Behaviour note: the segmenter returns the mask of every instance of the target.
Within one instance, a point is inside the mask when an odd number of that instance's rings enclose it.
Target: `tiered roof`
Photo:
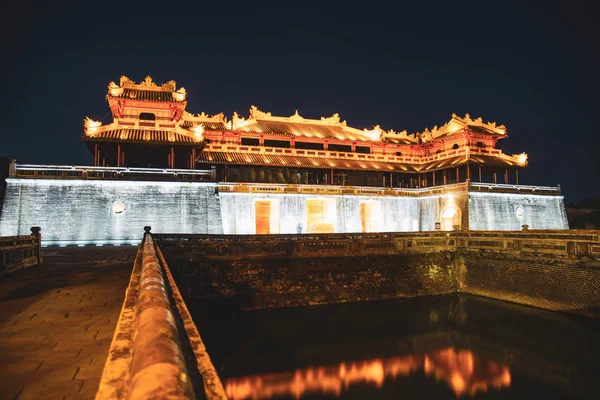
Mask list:
[[[502,125],[497,126],[495,122],[484,123],[481,117],[473,120],[468,113],[462,118],[453,113],[451,120],[440,127],[436,126],[430,130],[427,128],[422,132],[410,134],[405,131],[383,130],[378,124],[371,129],[360,129],[348,126],[346,121],[340,121],[340,117],[337,113],[329,117],[322,117],[318,119],[311,119],[300,116],[298,112],[289,117],[273,116],[271,112],[260,111],[256,106],[251,106],[249,119],[242,118],[235,112],[229,128],[235,131],[312,138],[357,141],[383,142],[401,144],[419,144],[429,142],[447,136],[468,130],[487,134],[498,137],[503,137],[506,133],[506,127]]]
[[[319,119],[310,119],[301,117],[297,112],[289,117],[272,116],[271,112],[265,112],[261,111],[255,106],[251,106],[250,111],[250,115],[248,119],[240,118],[237,113],[234,113],[231,126],[232,130],[242,132],[251,132],[265,134],[269,134],[324,139],[332,139],[354,141],[372,141],[380,138],[380,133],[377,129],[370,131],[366,129],[362,130],[348,126],[346,121],[340,121],[340,117],[337,113],[329,117],[322,117]]]
[[[378,125],[370,129],[360,129],[349,126],[338,114],[317,119],[303,118],[297,111],[289,117],[275,116],[251,105],[248,118],[243,118],[234,112],[231,122],[221,113],[211,116],[203,112],[196,115],[185,111],[187,91],[182,87],[178,89],[174,80],[158,85],[148,75],[142,82],[136,83],[123,75],[118,85],[112,81],[108,86],[107,98],[113,112],[113,123],[103,125],[86,117],[83,139],[89,142],[119,142],[164,144],[202,147],[207,137],[214,143],[227,142],[227,148],[216,145],[207,146],[198,156],[197,162],[309,167],[318,168],[415,171],[445,168],[463,163],[467,159],[478,163],[511,166],[526,166],[526,154],[507,156],[495,148],[495,141],[506,137],[506,127],[492,122],[483,122],[482,118],[472,119],[468,113],[463,117],[452,114],[451,119],[443,125],[410,134],[405,131],[384,130]],[[374,154],[367,155],[329,151],[303,151],[295,149],[260,150],[238,145],[240,136],[279,139],[292,138],[298,141],[323,142],[362,146],[372,146]],[[452,143],[466,136],[485,142],[487,149],[451,151]],[[148,121],[139,119],[140,112],[156,112],[156,119]]]
[[[174,144],[189,146],[198,146],[204,139],[203,133],[205,129],[214,130],[224,130],[226,119],[222,113],[212,116],[203,113],[195,115],[185,111],[186,101],[186,90],[182,87],[178,89],[174,80],[158,85],[148,75],[143,82],[137,83],[122,75],[119,85],[113,82],[109,82],[107,97],[113,112],[113,122],[104,126],[100,121],[95,121],[86,116],[83,140],[95,142],[124,142],[135,143]],[[168,117],[157,117],[155,121],[140,121],[137,115],[128,115],[127,107],[140,107],[140,103],[150,105],[159,103],[158,111],[167,110],[173,114]]]

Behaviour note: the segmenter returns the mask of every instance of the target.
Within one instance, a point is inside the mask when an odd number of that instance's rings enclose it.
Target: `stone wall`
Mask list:
[[[6,185],[6,181],[4,180],[8,177],[9,169],[9,164],[10,160],[6,157],[0,157],[0,215],[2,211],[2,207],[5,195]]]
[[[143,227],[149,225],[160,232],[222,234],[222,226],[219,199],[215,194],[216,185],[204,183],[127,181],[109,180],[24,179],[8,178],[7,183],[7,192],[0,220],[0,236],[28,235],[30,226],[41,226],[43,233],[43,242],[48,243],[64,241],[72,243],[129,240],[140,240]]]
[[[527,231],[523,232],[453,232],[323,235],[224,236],[220,237],[155,235],[184,292],[197,300],[213,299],[255,308],[338,303],[459,292],[468,293],[555,310],[570,310],[600,307],[600,231]]]
[[[451,293],[456,292],[459,278],[450,253],[411,255],[321,258],[289,259],[276,258],[247,261],[212,261],[204,260],[193,252],[182,252],[181,249],[164,247],[163,252],[185,297],[197,301],[233,302],[243,308],[283,307],[340,303],[393,298],[414,297],[422,295]]]
[[[563,196],[526,194],[471,192],[469,196],[469,230],[520,230],[522,225],[528,225],[530,229],[569,229]]]
[[[586,263],[579,260],[565,260],[545,257],[485,254],[461,251],[457,260],[458,264],[464,263],[466,272],[464,284],[461,289],[462,292],[554,310],[570,310],[600,307],[600,263]]]
[[[0,236],[13,236],[27,233],[30,226],[42,226],[45,244],[85,244],[90,242],[138,240],[143,226],[151,225],[156,232],[169,233],[255,234],[257,229],[256,202],[261,201],[260,232],[284,234],[330,232],[342,233],[367,232],[401,232],[434,231],[439,221],[441,230],[450,231],[455,228],[477,230],[519,230],[524,223],[532,229],[567,229],[568,225],[562,197],[549,194],[482,192],[489,188],[473,187],[479,191],[467,192],[470,186],[439,187],[418,191],[397,192],[380,188],[296,187],[262,186],[258,187],[223,185],[216,183],[108,179],[79,174],[67,179],[73,172],[65,169],[59,179],[45,170],[38,170],[22,177],[6,179],[6,194],[0,218]]]

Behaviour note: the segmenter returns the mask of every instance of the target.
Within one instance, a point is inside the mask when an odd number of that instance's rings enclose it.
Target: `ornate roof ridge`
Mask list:
[[[236,129],[240,127],[246,127],[254,124],[260,121],[267,121],[321,125],[338,127],[347,132],[363,136],[373,141],[382,141],[385,136],[400,135],[402,139],[416,141],[416,139],[408,137],[406,131],[397,132],[392,129],[388,131],[384,131],[379,125],[375,125],[372,129],[361,129],[349,126],[346,120],[342,121],[339,114],[335,113],[329,117],[321,117],[318,119],[305,118],[300,115],[297,109],[293,115],[288,117],[282,116],[273,116],[271,112],[266,112],[259,110],[257,106],[251,105],[249,112],[249,116],[247,119],[239,116],[235,111],[230,125],[230,129]]]
[[[436,125],[432,129],[426,128],[421,132],[417,132],[411,135],[420,138],[424,142],[428,142],[440,137],[456,132],[462,129],[475,127],[480,128],[490,134],[505,135],[506,133],[506,127],[503,125],[497,125],[496,122],[490,122],[484,123],[481,117],[474,119],[467,113],[462,118],[453,112],[450,120],[440,127]]]
[[[211,116],[203,112],[198,114],[194,114],[184,110],[182,121],[197,122],[214,122],[221,123],[225,124],[227,122],[227,118],[223,112]]]
[[[168,92],[172,93],[174,100],[179,101],[184,101],[186,97],[186,91],[184,87],[177,89],[175,80],[171,80],[158,86],[148,74],[144,80],[137,84],[126,76],[122,75],[118,86],[113,80],[108,84],[108,92],[110,96],[117,97],[122,95],[125,88],[129,89]]]
[[[326,125],[341,126],[341,125],[346,126],[347,122],[345,120],[340,122],[340,117],[338,113],[334,113],[331,117],[320,117],[320,119],[316,119],[306,118],[299,115],[298,110],[296,110],[294,114],[288,117],[282,116],[273,116],[271,112],[266,112],[259,110],[257,106],[251,105],[249,112],[250,115],[248,119],[276,121],[279,122],[288,122],[312,124]]]

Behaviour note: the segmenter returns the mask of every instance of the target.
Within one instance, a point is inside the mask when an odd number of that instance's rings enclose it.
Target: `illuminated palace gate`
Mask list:
[[[223,113],[212,116],[201,113],[196,115],[187,111],[187,92],[173,81],[158,85],[149,77],[138,84],[123,76],[118,84],[111,82],[108,87],[107,98],[114,121],[106,125],[86,117],[83,139],[94,156],[94,166],[194,169],[212,170],[210,180],[214,182],[272,183],[399,188],[420,188],[454,184],[469,181],[518,184],[518,170],[527,166],[527,154],[506,155],[497,146],[497,141],[506,138],[506,127],[466,115],[462,118],[454,114],[443,126],[410,135],[406,131],[384,130],[377,126],[370,129],[359,129],[350,126],[336,114],[318,119],[305,118],[296,113],[289,117],[276,116],[252,106],[247,119],[234,113],[230,121]],[[315,230],[327,230],[327,204],[312,203],[309,208],[313,209]],[[369,230],[369,214],[378,212],[376,203],[363,206],[365,218],[365,231]],[[259,231],[266,230],[266,215],[272,215],[264,204],[258,205],[261,218]]]
[[[254,234],[449,230],[453,229],[520,230],[522,224],[534,229],[568,229],[560,189],[519,186],[519,170],[527,166],[527,154],[506,155],[497,146],[497,141],[507,137],[506,126],[454,114],[443,126],[411,134],[404,131],[353,128],[336,114],[318,119],[305,118],[296,113],[288,117],[275,116],[252,106],[246,119],[234,112],[230,120],[222,113],[212,116],[187,112],[187,92],[173,81],[158,85],[149,77],[138,84],[123,76],[118,83],[110,82],[106,96],[114,120],[107,124],[86,117],[82,138],[93,155],[94,167],[46,166],[13,166],[7,182],[7,192],[0,223],[0,234],[13,235],[27,231],[32,226],[44,225],[45,241],[138,240],[140,228],[151,223],[156,231],[177,233]]]
[[[520,230],[522,225],[527,225],[534,229],[567,229],[566,218],[562,198],[556,188],[535,188],[519,187],[519,191],[539,192],[545,194],[506,193],[507,188],[501,185],[488,185],[469,183],[424,189],[410,189],[358,188],[327,186],[309,186],[219,183],[217,188],[224,234],[275,234],[320,233],[385,232],[399,232],[466,229],[487,230]]]
[[[0,220],[0,236],[28,235],[30,226],[44,225],[44,243],[75,244],[139,241],[139,231],[149,224],[158,232],[190,234],[274,234],[431,231],[438,229],[507,230],[520,230],[522,225],[528,225],[530,229],[568,229],[563,199],[558,188],[521,186],[510,188],[503,185],[464,183],[422,189],[400,188],[376,188],[318,185],[290,185],[208,182],[187,180],[207,176],[210,172],[187,170],[186,181],[180,181],[183,171],[122,168],[14,165],[7,181],[7,189]],[[137,177],[142,173],[147,177],[142,180]]]

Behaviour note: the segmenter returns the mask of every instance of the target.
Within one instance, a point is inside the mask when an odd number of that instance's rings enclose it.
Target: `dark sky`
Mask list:
[[[234,110],[247,117],[249,105],[287,117],[297,109],[302,116],[316,118],[338,112],[352,127],[369,128],[378,123],[383,128],[414,132],[445,123],[453,112],[507,125],[509,138],[498,142],[508,154],[528,152],[531,167],[521,175],[523,184],[562,185],[567,202],[600,195],[597,134],[599,102],[600,15],[594,1],[541,1],[533,5],[520,1],[438,2],[290,2],[211,2],[149,1],[125,4],[102,1],[57,1],[5,0],[0,11],[0,70],[4,81],[1,99],[0,156],[10,156],[22,163],[92,164],[92,157],[80,140],[84,116],[111,122],[105,96],[108,83],[124,74],[138,82],[149,74],[159,83],[173,79],[188,90],[189,112],[225,113],[229,118]]]

